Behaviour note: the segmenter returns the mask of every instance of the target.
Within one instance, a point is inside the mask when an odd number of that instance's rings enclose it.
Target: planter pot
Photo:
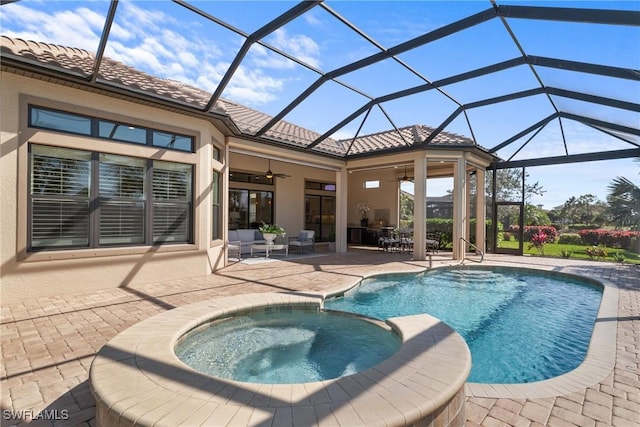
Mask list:
[[[277,234],[273,233],[263,233],[263,235],[264,239],[268,242],[266,243],[272,246],[273,242],[277,236]]]
[[[360,221],[361,226],[364,227],[368,227],[368,218],[362,218]]]

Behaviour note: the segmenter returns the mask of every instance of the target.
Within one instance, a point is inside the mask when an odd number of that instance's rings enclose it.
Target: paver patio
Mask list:
[[[429,261],[413,262],[407,254],[352,249],[346,254],[320,254],[308,257],[271,260],[263,263],[236,263],[208,277],[118,288],[78,295],[66,295],[25,301],[19,304],[2,305],[1,328],[2,360],[0,375],[2,418],[2,425],[94,425],[95,405],[88,381],[88,371],[95,353],[108,341],[121,331],[143,319],[176,307],[210,298],[254,292],[272,292],[325,291],[355,283],[363,276],[375,273],[398,271],[419,271],[429,266]],[[608,377],[584,390],[561,396],[531,399],[484,398],[468,397],[466,406],[467,426],[474,426],[640,426],[640,268],[631,265],[558,259],[488,255],[483,264],[493,265],[529,266],[608,279],[620,288],[617,334],[617,356],[614,370]],[[455,263],[442,254],[433,258],[433,266]],[[56,421],[34,419],[39,415],[45,418],[57,418]]]

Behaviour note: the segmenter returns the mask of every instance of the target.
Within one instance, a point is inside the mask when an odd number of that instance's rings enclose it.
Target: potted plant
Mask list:
[[[362,227],[367,227],[368,225],[368,218],[367,214],[371,209],[371,207],[368,202],[364,201],[366,202],[361,202],[357,205],[356,210],[358,212],[362,215],[361,216],[360,222]]]
[[[259,228],[259,230],[262,234],[264,238],[269,244],[273,244],[273,240],[278,236],[284,236],[286,233],[284,228],[279,226],[276,224],[267,224],[263,221],[262,224]]]

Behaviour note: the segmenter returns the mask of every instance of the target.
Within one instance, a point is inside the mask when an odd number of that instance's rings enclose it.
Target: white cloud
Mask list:
[[[95,52],[98,46],[100,35],[104,21],[99,14],[86,8],[80,8],[75,11],[58,11],[51,14],[38,10],[17,3],[2,6],[2,21],[3,33],[8,36],[41,42],[45,42],[84,49]]]
[[[234,75],[234,77],[226,89],[225,93],[229,95],[231,99],[250,105],[261,105],[272,101],[276,99],[276,94],[283,90],[283,81],[264,74],[262,70],[256,69],[247,69],[241,66]]]
[[[156,76],[180,81],[210,91],[215,90],[237,50],[240,37],[229,36],[223,43],[196,18],[186,19],[174,12],[183,13],[183,9],[169,2],[136,2],[123,0],[119,3],[106,48],[106,56]],[[3,6],[2,14],[3,33],[8,36],[52,43],[85,49],[96,53],[104,25],[107,8],[92,10],[86,7],[74,7],[73,3],[44,1],[37,6],[30,2],[31,8],[20,3]],[[254,44],[249,56],[235,74],[224,93],[234,101],[255,105],[263,105],[275,100],[284,89],[286,79],[296,79],[295,74],[282,78],[268,74],[266,70],[296,69],[295,63]],[[311,38],[304,35],[289,35],[283,28],[273,33],[270,42],[280,49],[298,57],[313,66],[319,66],[320,48]],[[68,9],[55,11],[53,7]],[[249,60],[252,67],[245,66]]]
[[[320,66],[320,48],[313,39],[305,35],[289,35],[285,29],[281,28],[272,33],[274,37],[271,41],[274,46],[298,58],[304,62],[316,68]]]

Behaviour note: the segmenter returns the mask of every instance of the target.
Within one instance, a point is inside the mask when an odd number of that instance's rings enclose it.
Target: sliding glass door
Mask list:
[[[251,228],[256,229],[264,222],[269,224],[273,223],[273,192],[269,191],[250,190],[242,189],[230,189],[229,198],[229,229],[247,229]]]
[[[328,241],[331,233],[335,231],[336,198],[333,196],[305,195],[305,229],[311,230],[315,230],[316,241]]]

